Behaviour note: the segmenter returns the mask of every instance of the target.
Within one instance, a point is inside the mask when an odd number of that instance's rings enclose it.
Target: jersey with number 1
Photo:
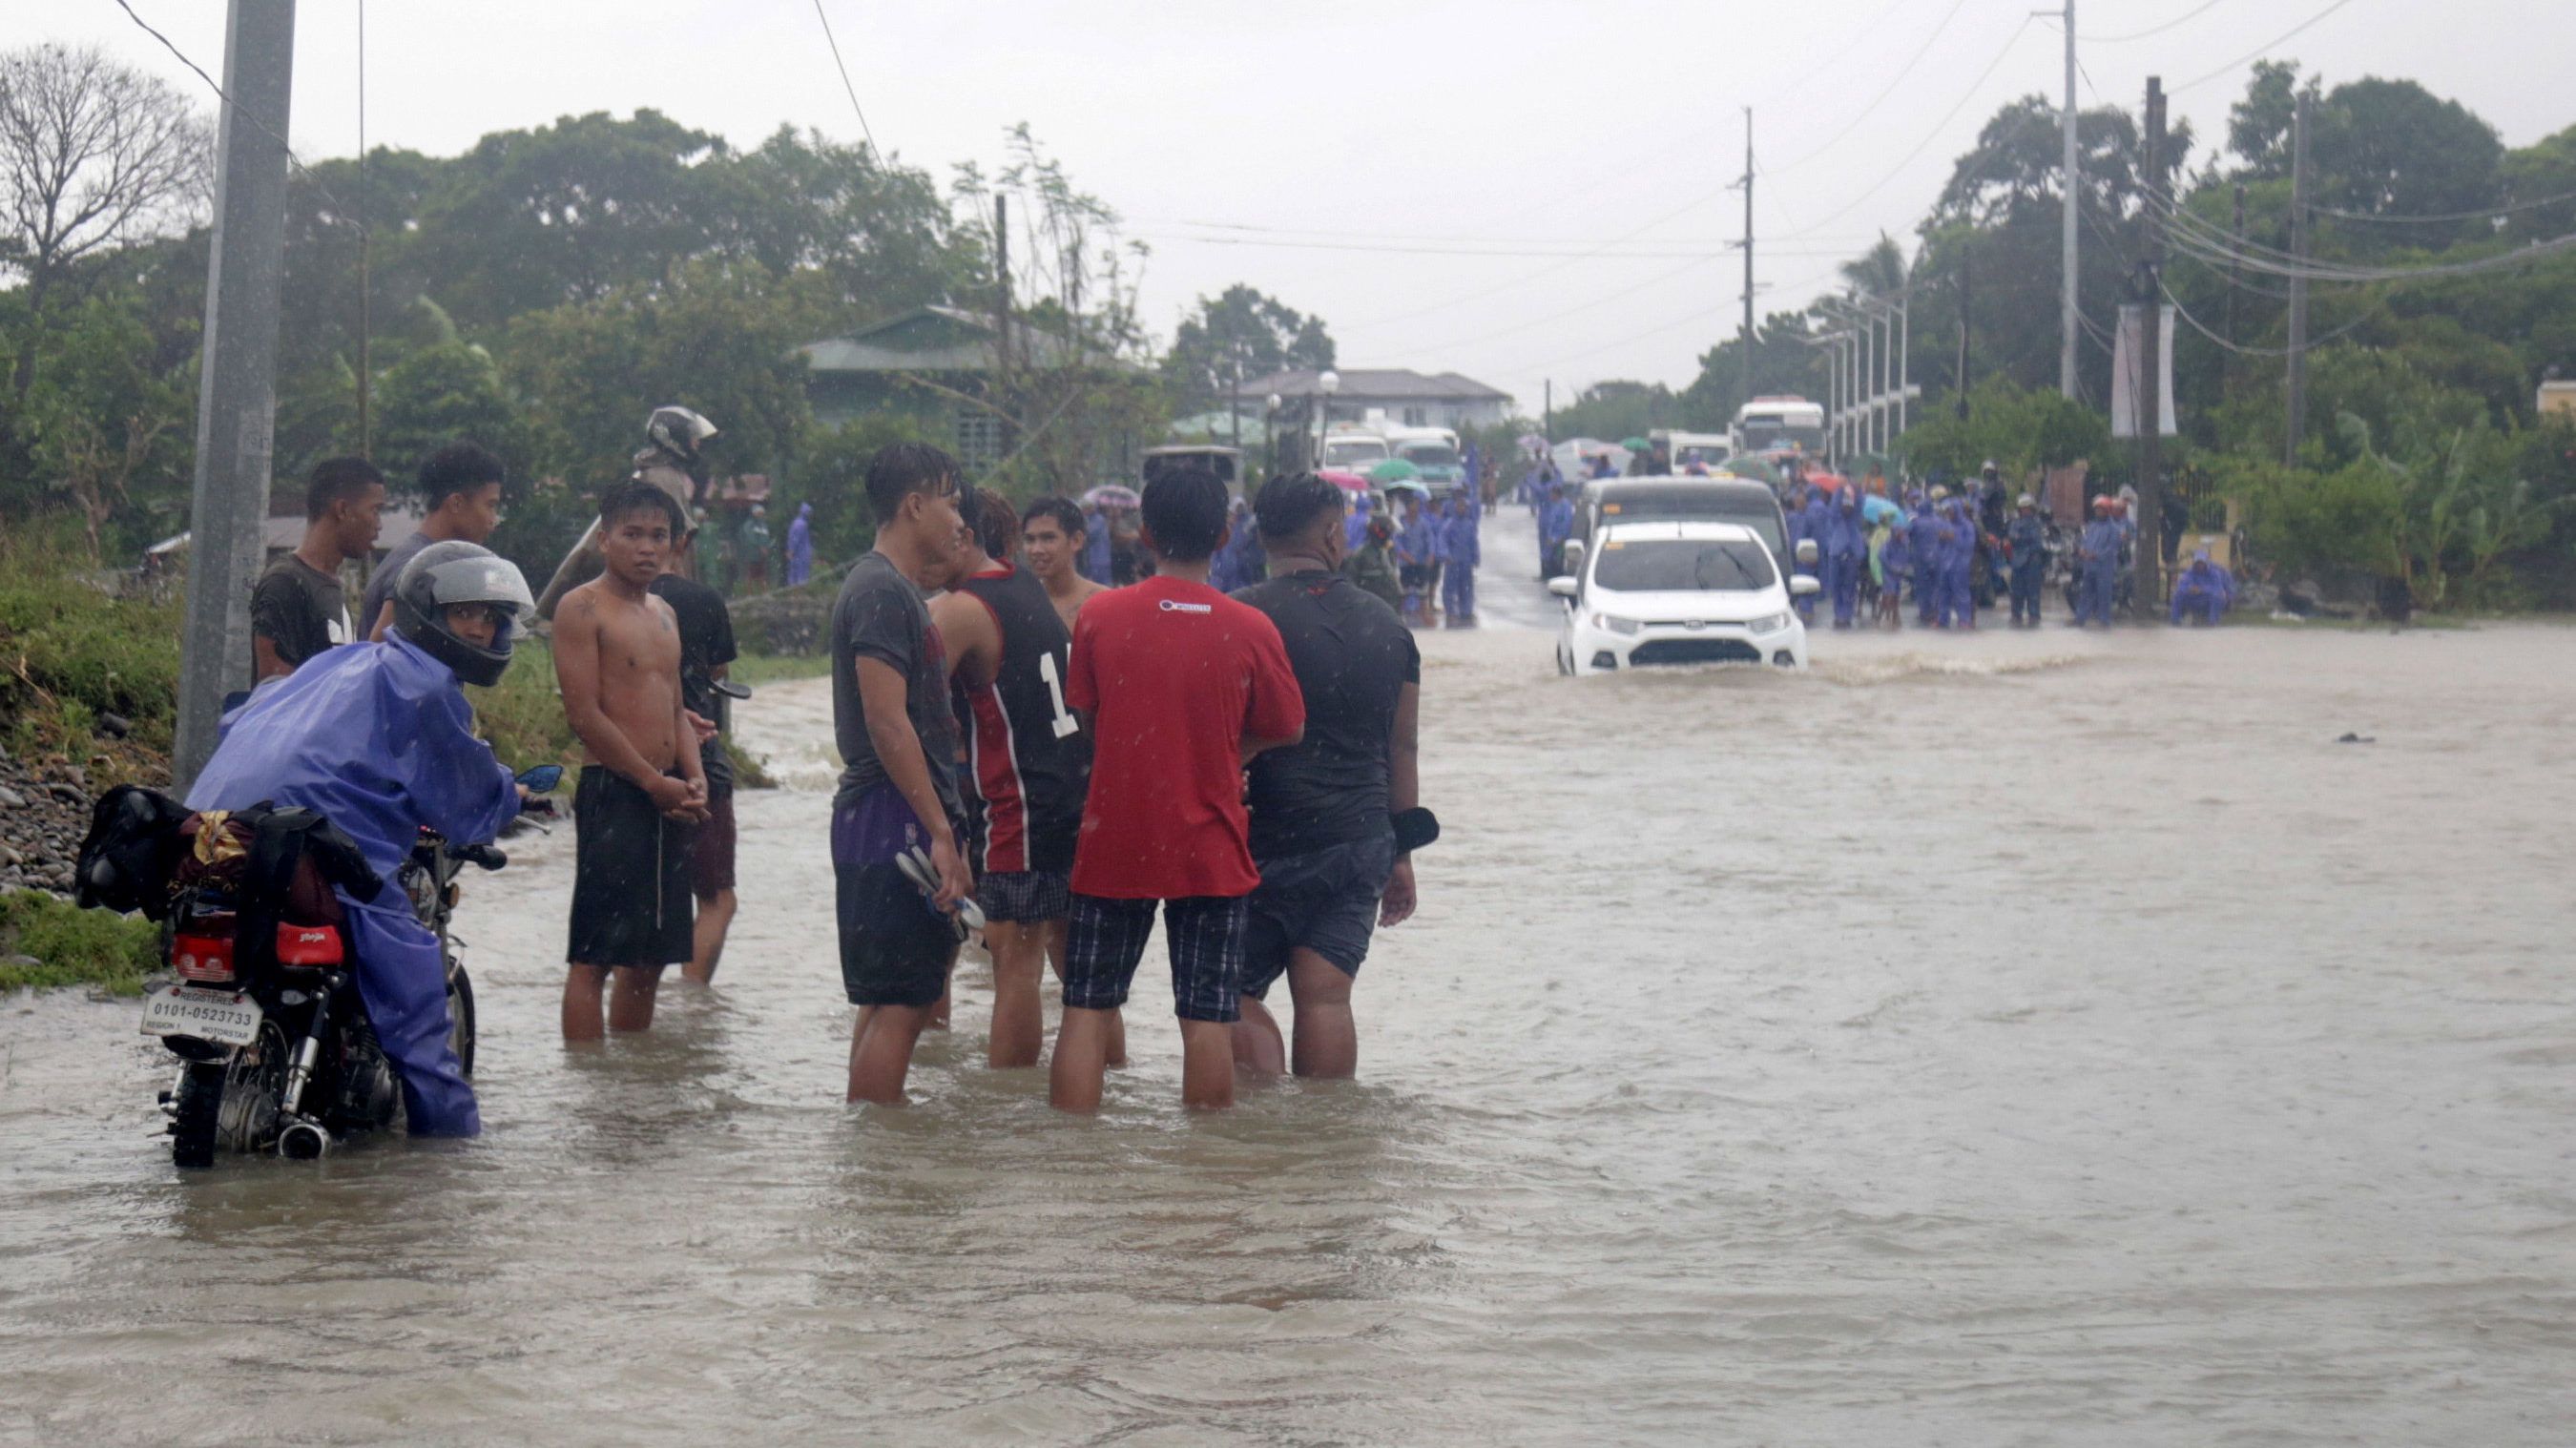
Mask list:
[[[972,862],[976,874],[1071,870],[1091,765],[1091,745],[1065,701],[1064,688],[1071,638],[1042,583],[1025,570],[1004,563],[961,581],[956,590],[982,604],[992,617],[999,640],[998,662],[991,682],[971,687],[960,676],[952,682],[952,696],[969,757],[964,779],[980,803],[982,858]]]

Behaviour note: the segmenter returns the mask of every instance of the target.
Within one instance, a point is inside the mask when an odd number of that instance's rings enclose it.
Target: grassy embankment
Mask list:
[[[85,910],[42,891],[0,891],[0,991],[91,984],[118,995],[140,995],[145,976],[160,969],[158,928],[139,916],[120,916],[101,910]]]

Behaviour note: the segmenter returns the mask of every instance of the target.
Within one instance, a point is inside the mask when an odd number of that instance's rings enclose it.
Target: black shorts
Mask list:
[[[1115,1009],[1123,1005],[1151,934],[1157,902],[1162,904],[1178,1016],[1184,1020],[1229,1023],[1238,1019],[1246,913],[1244,897],[1188,897],[1167,901],[1116,899],[1073,893],[1062,992],[1067,1008]]]
[[[733,793],[728,789],[720,793],[710,792],[708,820],[695,827],[690,862],[691,885],[694,895],[705,899],[736,888],[736,829]]]
[[[929,836],[900,794],[889,782],[854,799],[835,801],[831,837],[836,887],[836,913],[842,971],[847,998],[852,1005],[927,1007],[947,989],[948,968],[958,942],[953,925],[891,861],[906,848],[929,849]]]
[[[1399,566],[1399,580],[1401,585],[1409,589],[1428,586],[1432,578],[1432,564],[1404,564]]]
[[[692,958],[691,826],[666,819],[643,789],[597,764],[582,768],[575,794],[576,856],[567,959],[570,963],[594,966],[657,967],[686,962]]]
[[[975,900],[989,921],[1016,923],[1043,922],[1067,918],[1070,908],[1069,872],[1040,870],[989,874],[978,877]]]
[[[1346,975],[1355,976],[1366,958],[1380,909],[1380,899],[1395,862],[1394,839],[1389,834],[1259,861],[1262,882],[1250,897],[1242,993],[1259,1000],[1286,971],[1293,950],[1309,949]]]

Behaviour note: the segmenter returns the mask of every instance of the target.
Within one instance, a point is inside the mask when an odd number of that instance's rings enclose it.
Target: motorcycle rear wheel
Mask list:
[[[470,1079],[475,1070],[476,1034],[475,1004],[469,975],[461,964],[451,970],[448,981],[447,1005],[451,1021],[449,1044],[458,1060],[461,1074]]]
[[[172,1153],[173,1166],[184,1171],[207,1169],[213,1166],[220,1113],[227,1072],[224,1062],[192,1062],[187,1066],[175,1092]]]

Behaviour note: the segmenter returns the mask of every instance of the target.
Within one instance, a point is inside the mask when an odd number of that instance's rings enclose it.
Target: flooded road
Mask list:
[[[1157,945],[1130,1014],[1137,1056],[1094,1121],[1052,1117],[1042,1073],[983,1069],[984,973],[965,967],[955,1033],[927,1041],[908,1110],[840,1105],[848,1013],[838,994],[825,840],[829,697],[819,682],[766,689],[741,717],[792,787],[742,797],[744,907],[715,993],[669,988],[655,1035],[569,1056],[554,1033],[571,836],[513,842],[514,868],[470,884],[460,918],[483,1007],[482,1140],[362,1146],[316,1166],[236,1159],[186,1181],[172,1173],[152,1102],[167,1057],[132,1031],[136,1008],[59,993],[0,1005],[0,1438],[28,1442],[747,1441],[815,1427],[897,1443],[2563,1444],[2576,1409],[2576,1016],[2569,995],[2568,821],[2576,816],[2576,632],[2538,625],[2390,636],[2288,630],[1816,637],[1814,673],[1711,672],[1558,680],[1546,633],[1501,626],[1425,636],[1425,791],[1448,833],[1421,861],[1422,915],[1381,939],[1361,980],[1362,1080],[1249,1090],[1230,1116],[1185,1118]],[[1488,540],[1488,617],[1543,623],[1549,603],[1518,572],[1526,528],[1510,508]]]

